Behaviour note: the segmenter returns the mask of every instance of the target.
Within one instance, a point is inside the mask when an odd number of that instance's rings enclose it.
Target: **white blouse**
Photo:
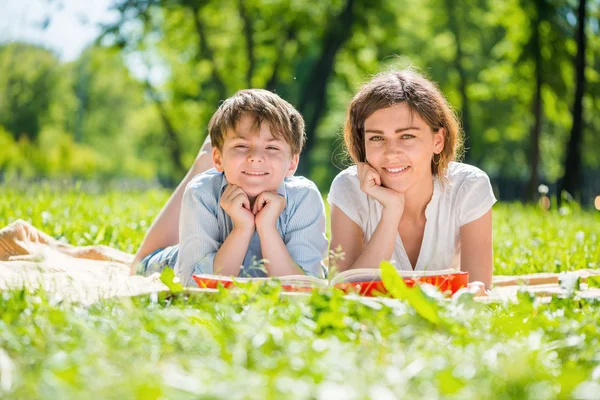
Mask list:
[[[460,240],[460,227],[479,218],[489,211],[496,201],[488,176],[482,170],[467,164],[450,162],[447,172],[447,180],[442,183],[438,177],[434,177],[434,188],[432,197],[425,211],[426,221],[422,243],[417,263],[414,270],[418,271],[454,268],[460,270],[461,245]],[[336,206],[362,228],[365,244],[370,240],[382,216],[382,205],[376,200],[366,195],[361,189],[356,166],[352,166],[338,174],[332,183],[328,198],[329,203]],[[413,270],[399,233],[396,233],[396,242],[391,261],[400,270],[409,271]]]

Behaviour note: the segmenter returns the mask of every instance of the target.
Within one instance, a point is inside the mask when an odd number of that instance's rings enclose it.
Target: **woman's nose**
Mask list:
[[[395,141],[388,141],[385,143],[384,154],[387,156],[393,156],[397,155],[401,153],[401,147],[399,142]]]

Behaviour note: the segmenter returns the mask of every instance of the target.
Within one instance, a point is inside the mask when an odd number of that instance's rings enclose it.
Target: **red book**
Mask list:
[[[220,283],[226,288],[233,286],[237,283],[256,282],[275,279],[280,280],[283,290],[294,292],[309,292],[315,289],[334,286],[348,293],[356,293],[366,296],[373,296],[387,293],[382,281],[380,269],[355,269],[339,273],[329,280],[303,275],[293,275],[274,278],[237,278],[215,275],[192,275],[194,279],[200,288],[217,288]],[[466,287],[468,283],[468,272],[452,270],[442,270],[438,271],[398,271],[407,286],[411,287],[418,284],[425,283],[438,287],[444,293],[452,294],[461,288]]]

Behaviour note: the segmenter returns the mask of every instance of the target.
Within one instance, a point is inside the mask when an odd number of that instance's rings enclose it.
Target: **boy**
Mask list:
[[[302,273],[317,276],[322,274],[321,261],[327,250],[328,243],[325,234],[325,213],[323,201],[316,185],[306,178],[293,176],[299,161],[299,155],[305,140],[304,122],[300,114],[288,103],[275,94],[265,90],[253,89],[240,91],[222,103],[211,119],[209,129],[212,146],[212,157],[215,168],[196,176],[186,187],[181,206],[179,226],[179,246],[175,271],[184,286],[194,285],[192,274],[208,274],[258,276],[278,276]],[[255,266],[264,259],[264,270]]]

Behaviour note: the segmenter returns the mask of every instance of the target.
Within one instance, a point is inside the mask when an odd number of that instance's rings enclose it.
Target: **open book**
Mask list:
[[[338,288],[346,292],[352,292],[367,296],[387,293],[381,278],[381,270],[377,268],[364,268],[344,271],[327,280],[305,275],[293,275],[274,278],[242,278],[213,275],[193,275],[193,278],[200,288],[217,288],[219,284],[227,288],[235,285],[235,283],[258,282],[267,280],[278,279],[281,283],[283,290],[301,292],[331,286]],[[454,293],[462,287],[466,287],[468,283],[468,273],[451,269],[433,271],[397,271],[408,287],[421,283],[426,283],[438,287],[440,291]]]

